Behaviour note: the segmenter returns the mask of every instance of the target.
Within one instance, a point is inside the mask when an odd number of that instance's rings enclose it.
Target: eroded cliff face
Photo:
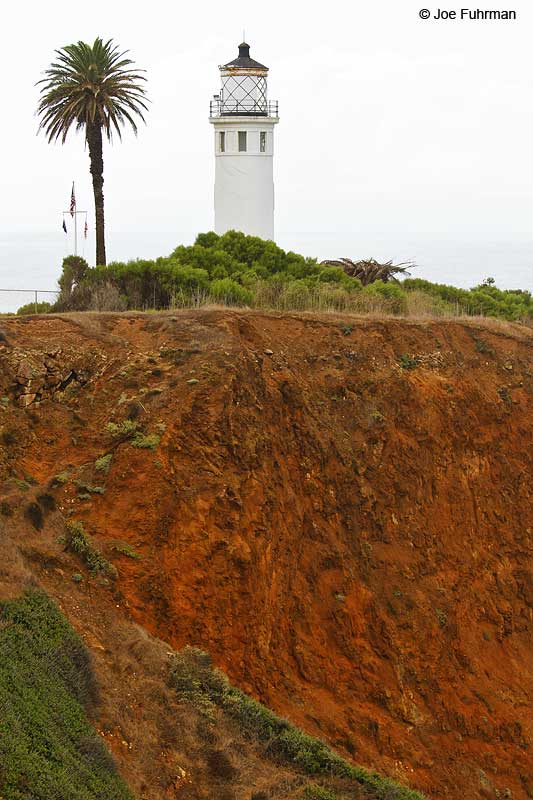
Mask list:
[[[140,559],[121,559],[115,594],[125,614],[177,648],[190,643],[207,650],[240,687],[361,764],[373,767],[426,792],[431,798],[533,797],[531,705],[533,698],[533,580],[531,550],[531,336],[518,327],[452,322],[416,322],[211,311],[158,315],[85,315],[1,320],[5,338],[0,344],[0,467],[6,504],[24,503],[23,481],[51,488],[63,514],[82,522],[104,549],[117,541],[133,546]],[[144,436],[136,443],[105,428],[130,417]],[[107,472],[93,462],[112,453]]]

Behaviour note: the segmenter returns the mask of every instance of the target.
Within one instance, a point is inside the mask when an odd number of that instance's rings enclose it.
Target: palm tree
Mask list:
[[[359,279],[364,286],[379,280],[385,282],[393,281],[397,282],[396,274],[410,275],[408,270],[416,266],[411,262],[405,262],[395,265],[391,261],[381,264],[372,258],[366,260],[354,261],[348,258],[343,258],[336,260],[326,260],[321,262],[321,265],[341,267],[348,275]]]
[[[102,148],[103,132],[110,142],[115,132],[121,140],[121,127],[128,123],[137,134],[135,116],[140,117],[144,121],[143,111],[147,110],[145,89],[140,82],[147,80],[139,70],[131,69],[132,61],[125,57],[128,51],[120,52],[111,39],[105,43],[98,37],[92,46],[81,41],[55,51],[57,58],[45,72],[45,77],[37,85],[42,84],[37,113],[40,117],[39,130],[43,129],[50,143],[59,139],[64,143],[71,127],[84,131],[89,153],[95,205],[96,233],[96,265],[106,265],[103,182],[103,157]]]

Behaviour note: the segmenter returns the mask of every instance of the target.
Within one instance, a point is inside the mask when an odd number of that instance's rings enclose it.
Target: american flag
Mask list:
[[[73,181],[71,195],[70,207],[70,211],[71,217],[73,217],[76,209],[76,203],[74,186],[74,182]]]

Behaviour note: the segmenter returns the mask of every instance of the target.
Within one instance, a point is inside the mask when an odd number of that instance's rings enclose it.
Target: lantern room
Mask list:
[[[220,66],[221,84],[220,94],[215,96],[211,103],[211,117],[216,116],[278,116],[277,103],[267,101],[267,82],[268,68],[250,57],[250,46],[244,42],[239,45],[239,54],[237,58],[227,64]]]

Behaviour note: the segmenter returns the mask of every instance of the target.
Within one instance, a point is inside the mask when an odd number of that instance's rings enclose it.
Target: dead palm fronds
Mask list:
[[[336,260],[323,260],[320,265],[340,267],[350,276],[359,279],[364,286],[379,280],[385,282],[393,281],[397,282],[396,274],[410,275],[409,270],[416,266],[413,262],[403,262],[399,264],[393,264],[392,260],[382,264],[371,258],[366,260],[354,261],[348,258],[343,258]]]

